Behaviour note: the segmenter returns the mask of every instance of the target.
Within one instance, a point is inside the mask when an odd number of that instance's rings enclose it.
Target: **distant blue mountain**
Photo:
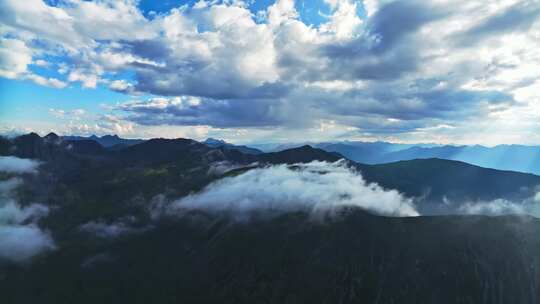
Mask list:
[[[264,153],[261,150],[254,148],[246,146],[240,145],[236,145],[229,143],[226,142],[222,140],[212,138],[208,138],[203,142],[202,143],[210,147],[215,148],[221,148],[237,150],[243,153],[248,154],[256,155]]]
[[[401,160],[405,160],[429,158],[438,158],[462,161],[479,166],[504,170],[508,170],[540,174],[540,147],[536,146],[510,145],[501,145],[493,147],[476,146],[450,146],[428,147],[412,147],[408,149],[387,153],[381,157],[380,162],[389,162]]]
[[[92,140],[107,148],[120,148],[129,146],[137,144],[144,142],[144,140],[140,139],[127,139],[121,138],[116,135],[107,135],[99,137],[95,135],[92,135],[88,137],[76,136],[63,136],[62,139],[67,140],[73,141]]]
[[[436,158],[460,161],[483,167],[504,170],[518,171],[540,175],[540,146],[508,145],[500,145],[493,147],[487,147],[478,145],[470,146],[462,146],[426,144],[400,144],[384,142],[361,142],[345,141],[334,143],[323,143],[311,144],[315,147],[331,152],[337,152],[348,158],[357,162],[368,164],[379,164],[406,160]],[[295,145],[287,145],[288,148]]]
[[[333,143],[320,143],[313,145],[316,147],[324,150],[328,152],[337,152],[352,160],[367,164],[377,164],[382,163],[381,156],[414,147],[414,145],[404,144],[397,144],[385,142],[363,142],[345,141],[347,142]]]
[[[323,142],[317,143],[309,142],[280,144],[276,143],[255,144],[248,146],[231,144],[219,139],[209,138],[202,143],[213,148],[223,147],[221,148],[238,150],[244,153],[256,155],[266,152],[275,152],[300,147],[308,144],[314,147],[330,152],[336,152],[353,161],[366,164],[380,164],[406,160],[436,158],[460,161],[487,168],[524,172],[540,175],[540,146],[510,145],[500,145],[492,147],[487,147],[479,145],[465,146],[426,144],[404,144],[384,142],[380,141],[376,142],[345,141],[339,142]],[[116,135],[107,135],[100,137],[93,135],[89,137],[71,136],[65,136],[61,139],[75,141],[92,140],[109,149],[119,149],[144,142],[140,139],[127,139],[121,138]]]

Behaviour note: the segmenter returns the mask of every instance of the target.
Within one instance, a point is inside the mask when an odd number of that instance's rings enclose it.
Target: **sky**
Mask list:
[[[403,1],[381,0],[262,0],[164,1],[142,0],[1,0],[0,8],[0,133],[11,134],[34,131],[43,135],[52,131],[62,135],[116,134],[126,138],[183,137],[198,139],[213,137],[236,143],[340,141],[345,140],[471,144],[540,144],[540,1],[492,0],[411,0]]]

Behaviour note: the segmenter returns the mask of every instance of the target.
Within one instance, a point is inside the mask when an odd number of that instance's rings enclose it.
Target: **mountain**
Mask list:
[[[246,222],[238,222],[224,216],[201,213],[194,213],[160,222],[152,229],[144,233],[136,233],[113,240],[99,240],[79,232],[60,250],[54,251],[30,265],[0,265],[0,293],[6,303],[278,303],[436,303],[440,304],[471,303],[506,303],[525,304],[538,303],[540,294],[540,219],[510,216],[502,217],[460,216],[403,218],[389,218],[370,215],[359,209],[342,209],[339,216],[317,222],[305,213],[291,213],[272,218],[263,217]]]
[[[490,148],[476,145],[477,146],[452,146],[430,147],[412,147],[408,149],[392,152],[382,156],[378,161],[385,162],[401,160],[406,160],[418,158],[431,158],[435,157],[463,161],[480,166],[504,170],[509,170],[540,174],[540,147],[533,146],[511,145],[501,145]]]
[[[252,144],[251,146],[255,147],[265,152],[275,152],[288,149],[296,148],[301,146],[308,145],[325,150],[329,152],[336,152],[341,154],[352,160],[359,162],[370,164],[380,162],[380,158],[385,154],[418,146],[421,147],[427,147],[438,146],[433,144],[420,144],[416,145],[412,144],[403,144],[384,142],[380,141],[374,142],[348,141],[343,141],[339,142],[313,142],[291,143],[266,143]]]
[[[31,134],[22,135],[17,137],[12,140],[3,139],[4,150],[3,154],[6,155],[8,154],[23,158],[40,159],[40,160],[49,161],[64,157],[69,155],[72,156],[76,154],[85,155],[92,157],[98,157],[103,155],[107,152],[100,144],[92,140],[79,140],[73,141],[69,140],[65,140],[53,133],[51,133],[42,138],[37,133],[29,133]]]
[[[398,144],[383,142],[361,142],[345,141],[347,142],[335,143],[320,143],[313,145],[315,146],[329,152],[337,152],[354,161],[369,164],[376,164],[381,162],[381,158],[386,154],[410,148],[413,145],[402,144]]]
[[[96,215],[105,212],[110,216],[130,209],[137,214],[143,206],[122,205],[135,197],[150,199],[157,195],[164,194],[169,197],[181,197],[191,192],[196,191],[220,177],[220,173],[213,173],[216,166],[232,169],[249,166],[255,163],[261,166],[271,163],[306,162],[313,160],[336,160],[341,157],[323,151],[306,147],[297,151],[287,151],[276,153],[255,155],[242,153],[238,150],[224,147],[214,148],[190,139],[153,139],[118,150],[106,149],[93,140],[65,140],[61,138],[52,142],[51,137],[41,137],[34,133],[11,139],[1,139],[0,155],[9,155],[42,161],[40,177],[47,186],[28,189],[27,196],[30,204],[32,199],[39,201],[49,197],[36,190],[44,188],[49,192],[55,192],[56,201],[68,207],[62,210],[69,213],[92,206]]]
[[[540,175],[540,147],[536,146],[510,145],[500,145],[492,147],[487,147],[478,145],[468,146],[462,146],[426,144],[400,144],[384,142],[366,142],[344,141],[345,142],[324,143],[313,143],[311,145],[329,152],[336,152],[341,154],[351,160],[362,163],[369,164],[380,164],[405,160],[436,158],[460,161],[483,167],[504,170],[516,171]],[[281,147],[273,147],[277,150]]]
[[[356,207],[336,207],[326,213],[288,210],[279,214],[264,210],[248,217],[241,209],[232,213],[202,209],[176,211],[174,203],[181,199],[188,199],[234,181],[234,177],[257,180],[269,166],[280,164],[276,172],[292,175],[302,167],[294,164],[316,161],[335,162],[344,158],[341,154],[306,145],[282,151],[254,155],[225,147],[214,147],[189,139],[152,139],[120,149],[105,148],[93,140],[67,140],[52,134],[42,137],[36,134],[28,134],[12,139],[0,138],[0,154],[40,160],[39,172],[17,176],[20,187],[13,193],[22,214],[32,212],[37,204],[49,210],[48,215],[15,229],[40,229],[54,240],[55,248],[22,263],[0,258],[0,293],[5,303],[255,303],[259,302],[284,303],[537,303],[540,296],[540,219],[528,216],[502,216],[496,217],[453,215],[467,202],[507,199],[517,204],[534,194],[540,182],[540,176],[484,168],[461,162],[441,159],[420,159],[373,165],[344,160],[339,163],[360,172],[367,183],[375,183],[388,190],[393,189],[411,198],[422,216],[402,218],[378,216]],[[300,188],[304,184],[287,181],[268,186],[268,191],[280,191],[285,187]],[[236,187],[235,191],[252,193],[241,205],[259,197],[246,183]],[[0,174],[0,184],[10,180],[11,174]],[[218,191],[211,199],[227,196],[228,191]],[[324,170],[316,173],[327,178],[336,177]],[[373,196],[373,205],[386,198]],[[25,245],[31,245],[32,237],[24,237]],[[306,194],[311,188],[299,189]],[[10,232],[0,226],[1,233]]]
[[[337,153],[330,153],[325,151],[321,149],[314,148],[308,145],[307,145],[296,148],[292,148],[287,150],[276,152],[267,153],[260,155],[259,159],[264,163],[270,163],[277,164],[284,163],[288,164],[301,163],[305,163],[315,161],[319,161],[334,162],[345,157]]]
[[[25,158],[33,158],[45,161],[46,168],[57,175],[60,181],[64,181],[66,187],[81,187],[88,199],[104,202],[109,201],[112,196],[121,201],[126,200],[137,193],[146,198],[162,193],[178,197],[203,187],[221,176],[208,174],[215,167],[235,169],[242,168],[240,172],[270,164],[283,164],[306,163],[317,160],[331,162],[344,158],[341,154],[307,146],[303,146],[278,152],[255,154],[243,153],[239,150],[221,146],[217,148],[189,139],[153,139],[118,150],[107,149],[90,140],[69,141],[40,137],[36,134],[28,134],[4,143],[3,153]],[[383,164],[371,165],[348,161],[349,165],[359,171],[367,182],[377,184],[388,190],[393,189],[414,200],[421,214],[454,214],[465,204],[503,199],[519,204],[535,196],[540,184],[540,177],[536,175],[484,168],[457,161],[438,159],[416,159]],[[109,190],[99,190],[108,184]]]
[[[111,148],[116,146],[116,149],[144,142],[144,140],[138,139],[127,139],[121,138],[116,135],[105,135],[100,137],[93,135],[88,137],[74,136],[63,136],[62,139],[70,141],[92,140],[107,148]]]
[[[255,155],[264,153],[262,151],[255,148],[250,147],[242,145],[236,145],[225,142],[226,141],[211,138],[207,138],[203,143],[210,147],[215,148],[217,148],[234,149],[246,154],[253,154]]]
[[[318,144],[314,142],[309,142],[305,141],[307,142],[284,143],[265,143],[251,144],[250,146],[258,149],[266,153],[273,152],[277,152],[285,150],[292,149],[308,145],[311,146],[315,146]]]
[[[512,171],[504,171],[479,167],[463,162],[440,159],[417,159],[413,160],[374,165],[357,164],[357,168],[368,182],[374,182],[388,189],[396,189],[409,197],[423,197],[417,203],[424,214],[453,213],[465,203],[470,202],[484,201],[486,202],[498,199],[504,199],[517,202],[533,197],[536,193],[540,184],[540,176]]]

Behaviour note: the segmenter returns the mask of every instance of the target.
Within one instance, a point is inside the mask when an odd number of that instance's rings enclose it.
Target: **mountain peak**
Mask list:
[[[315,148],[310,145],[306,144],[306,145],[301,146],[297,148],[289,149],[290,150],[298,150],[302,151],[303,150],[307,151],[312,150],[319,150]]]
[[[56,133],[53,132],[51,132],[47,134],[44,138],[52,140],[56,140],[60,138],[59,137]]]
[[[100,138],[102,139],[120,139],[120,137],[118,135],[114,134],[112,135],[105,135]]]
[[[328,152],[321,149],[315,148],[309,145],[305,145],[295,148],[287,149],[282,151],[269,153],[263,155],[262,157],[267,161],[271,163],[305,163],[317,160],[322,161],[334,162],[345,157],[338,153],[332,152]]]
[[[202,143],[213,145],[223,145],[227,144],[227,142],[223,140],[212,138],[208,138]]]

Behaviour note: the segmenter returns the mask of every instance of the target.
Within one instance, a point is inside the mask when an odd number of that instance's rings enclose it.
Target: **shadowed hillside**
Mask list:
[[[83,238],[40,260],[30,268],[12,266],[0,268],[4,275],[0,280],[0,292],[9,303],[117,303],[121,302],[138,303],[370,303],[536,303],[540,296],[540,222],[536,219],[512,217],[457,217],[389,218],[373,216],[356,209],[344,209],[338,218],[312,222],[306,214],[296,213],[269,219],[261,218],[239,223],[226,218],[197,213],[163,222],[152,231],[111,242],[97,242]]]
[[[498,217],[449,215],[393,218],[375,215],[388,206],[407,207],[407,212],[397,216],[440,214],[455,214],[461,204],[470,200],[489,200],[502,198],[518,202],[533,195],[540,184],[540,177],[531,174],[487,169],[460,162],[437,159],[423,159],[376,165],[366,165],[343,159],[342,155],[307,146],[272,153],[248,154],[226,147],[213,147],[188,139],[153,139],[118,149],[107,148],[92,140],[64,140],[51,134],[45,137],[31,134],[0,141],[0,154],[40,160],[37,169],[15,177],[14,173],[0,173],[2,188],[18,182],[18,189],[0,198],[17,201],[20,214],[47,209],[46,215],[17,224],[18,229],[39,229],[55,245],[22,263],[0,257],[0,292],[7,303],[258,303],[536,303],[540,297],[540,221],[530,216],[504,216]],[[332,203],[328,198],[347,201],[352,195],[362,201],[356,208]],[[210,199],[232,207],[224,211],[212,211]],[[331,208],[304,208],[322,203],[324,196]],[[303,200],[300,208],[294,208],[295,199]],[[367,181],[382,186],[366,185],[356,171]],[[291,206],[278,204],[277,199],[286,200]],[[19,157],[2,160],[23,162]],[[185,202],[196,202],[189,209]],[[257,203],[271,208],[257,208]]]

